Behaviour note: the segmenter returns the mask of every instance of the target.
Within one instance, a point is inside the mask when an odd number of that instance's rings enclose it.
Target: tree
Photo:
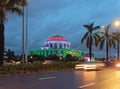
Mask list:
[[[113,39],[117,41],[117,55],[119,61],[119,50],[120,38],[120,32],[113,32],[112,35],[113,35]]]
[[[90,58],[91,61],[92,49],[92,45],[96,44],[94,45],[97,46],[98,45],[98,41],[100,36],[96,33],[95,32],[96,30],[100,28],[100,26],[95,26],[94,28],[94,22],[92,22],[92,23],[84,25],[83,26],[88,30],[82,38],[81,41],[82,45],[83,44],[85,40],[86,42],[86,46],[89,50],[89,54]]]
[[[4,28],[5,30],[4,26],[4,22],[7,20],[7,16],[8,12],[11,12],[16,14],[20,16],[20,14],[21,16],[23,12],[22,7],[26,5],[27,5],[27,0],[0,0],[0,65],[4,64],[3,63],[4,48]]]
[[[65,57],[65,61],[72,61],[73,58],[71,54],[67,54]]]
[[[8,57],[8,61],[13,60],[15,56],[14,55],[14,51],[11,51],[9,48],[7,52],[6,50],[6,56]]]
[[[55,61],[59,60],[59,56],[55,55],[50,55],[46,58],[49,60],[51,60]]]
[[[113,35],[109,33],[109,32],[111,25],[110,23],[108,26],[102,28],[102,32],[98,32],[101,33],[100,42],[99,40],[100,44],[100,49],[103,49],[104,45],[106,46],[106,62],[108,62],[108,49],[112,47],[116,48],[115,47],[115,40],[113,39]]]

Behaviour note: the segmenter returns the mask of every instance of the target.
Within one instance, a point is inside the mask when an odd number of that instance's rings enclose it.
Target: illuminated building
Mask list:
[[[56,35],[51,37],[44,43],[44,47],[46,47],[56,49],[70,49],[70,42],[69,42],[63,37],[59,35]]]
[[[42,55],[46,57],[50,55],[57,55],[57,56],[65,58],[65,57],[67,54],[71,54],[73,56],[82,57],[82,52],[79,50],[74,50],[70,49],[71,43],[66,40],[63,36],[57,35],[55,35],[53,36],[47,39],[49,40],[45,41],[43,47],[41,49],[37,49],[36,51],[36,49],[31,51],[31,54]]]

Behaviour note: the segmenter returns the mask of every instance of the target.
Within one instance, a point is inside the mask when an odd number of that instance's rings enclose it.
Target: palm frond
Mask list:
[[[23,14],[23,13],[20,7],[11,7],[13,8],[8,8],[8,12],[9,11],[13,13],[20,15],[19,16]]]
[[[94,25],[94,20],[90,25],[90,27],[93,27]]]
[[[104,45],[105,39],[101,38],[100,46],[99,49],[103,49]]]
[[[109,40],[109,42],[110,46],[111,44],[110,49],[111,47],[116,48],[116,45],[114,39],[113,39]]]
[[[5,8],[1,8],[0,11],[0,23],[3,23],[6,19],[7,21],[7,12]]]
[[[26,5],[27,5],[27,0],[0,0],[0,7],[1,5],[0,10],[0,22],[5,22],[3,21],[7,20],[7,13],[10,12],[20,15],[22,15],[22,7]]]
[[[89,25],[83,25],[89,32],[90,26]]]
[[[26,6],[28,2],[28,0],[9,0],[9,1],[8,5],[11,6]]]
[[[118,41],[120,36],[119,33],[115,32],[112,33],[112,38],[114,41]]]
[[[81,43],[85,42],[83,41],[86,40],[88,36],[89,33],[87,31],[83,37],[82,36]]]
[[[97,47],[100,41],[100,37],[96,32],[93,37],[94,37],[95,45]]]
[[[93,28],[95,30],[100,29],[100,26],[97,26]]]
[[[100,36],[97,32],[93,34],[95,35],[93,36],[97,36],[95,37],[100,38]]]
[[[106,32],[108,32],[110,30],[111,24],[109,24],[109,25],[105,27]]]

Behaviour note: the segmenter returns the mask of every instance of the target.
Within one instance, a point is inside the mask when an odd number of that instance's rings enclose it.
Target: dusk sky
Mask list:
[[[83,26],[84,24],[88,24],[94,21],[95,22],[95,26],[98,25],[105,25],[105,26],[111,23],[114,19],[119,18],[120,18],[120,0],[29,0],[29,4],[28,29],[28,52],[30,52],[30,50],[37,49],[39,49],[48,38],[54,35],[58,34],[64,37],[70,42],[71,42],[71,49],[77,49],[81,50],[86,53],[88,52],[88,51],[85,46],[80,43],[81,38],[87,30]],[[15,54],[19,54],[19,56],[22,52],[22,18],[16,15],[9,13],[8,16],[8,20],[9,21],[5,22],[5,48],[8,49],[15,51]],[[93,51],[97,57],[99,54],[101,57],[105,57],[105,50],[103,51],[99,51],[94,49]],[[115,55],[115,54],[116,53],[112,54]]]

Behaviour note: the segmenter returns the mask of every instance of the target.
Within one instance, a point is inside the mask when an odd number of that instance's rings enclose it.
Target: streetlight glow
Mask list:
[[[114,24],[115,27],[119,27],[120,25],[120,21],[115,21]]]
[[[105,27],[106,26],[101,26],[99,27],[103,30]]]

